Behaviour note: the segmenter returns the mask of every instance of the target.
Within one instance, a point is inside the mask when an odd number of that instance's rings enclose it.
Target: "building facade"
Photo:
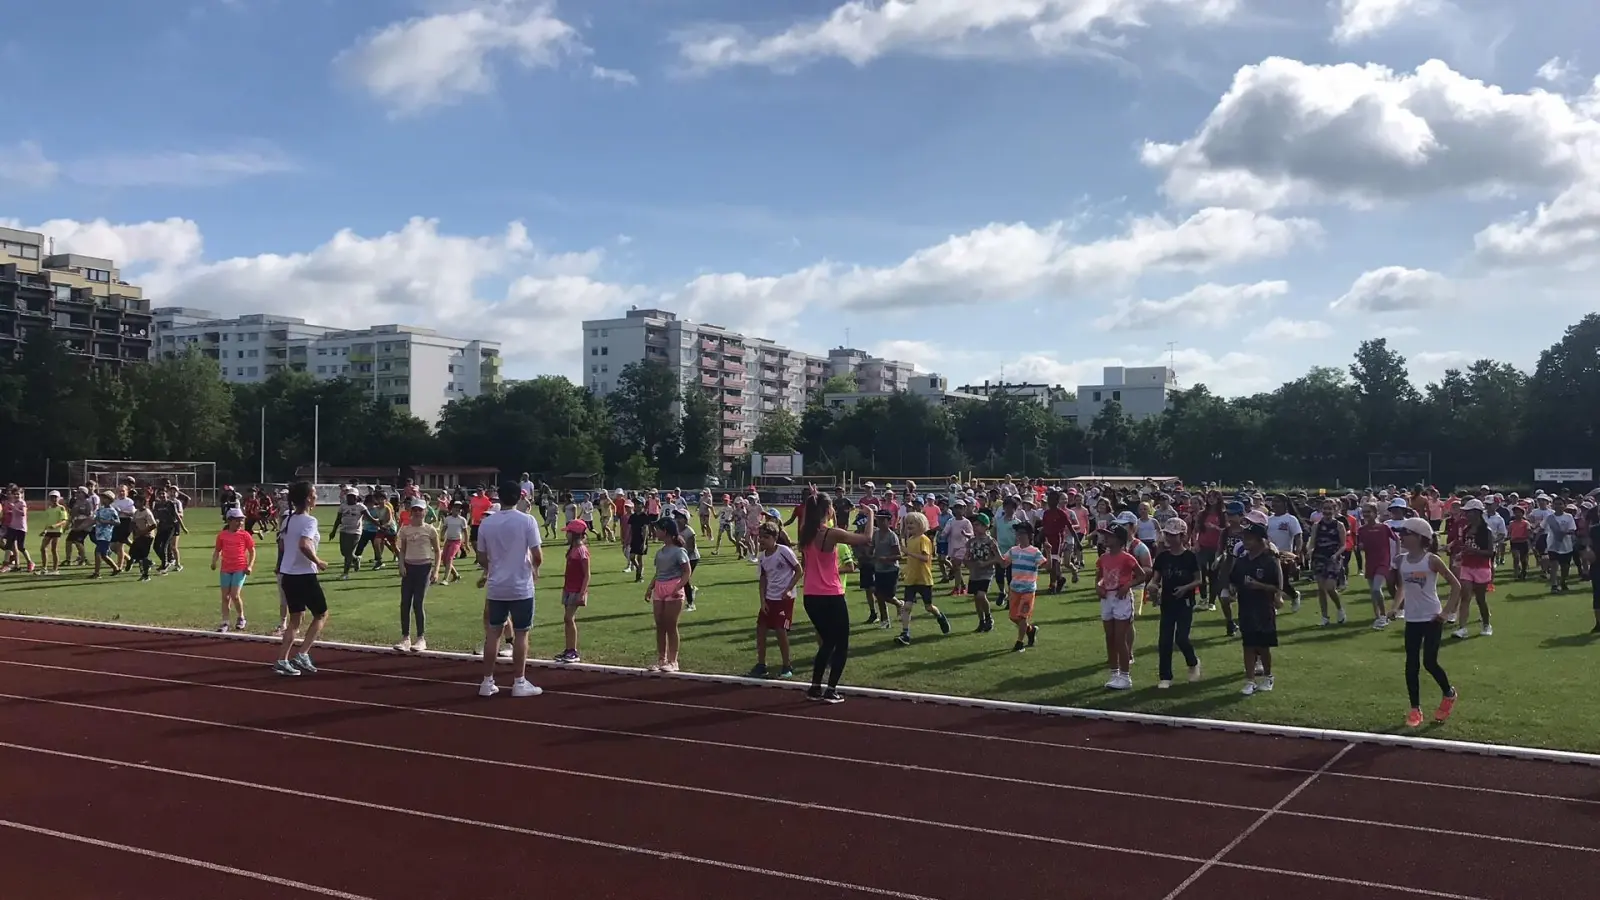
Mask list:
[[[127,364],[148,362],[152,354],[153,325],[150,304],[139,287],[123,282],[113,260],[77,254],[52,254],[44,234],[0,227],[0,359],[12,359],[35,330],[47,329],[56,332],[69,351],[113,370]]]
[[[1137,367],[1126,368],[1118,366],[1103,368],[1103,384],[1080,385],[1077,394],[1077,423],[1084,428],[1088,428],[1105,404],[1113,401],[1119,404],[1124,414],[1136,420],[1148,418],[1159,414],[1169,407],[1171,391],[1177,387],[1175,371],[1165,366]]]
[[[258,314],[223,319],[206,310],[182,307],[164,307],[154,310],[156,350],[164,355],[175,355],[191,348],[218,362],[223,379],[231,383],[258,383],[281,371],[302,371],[324,380],[343,377],[369,388],[375,400],[394,406],[434,426],[450,401],[493,391],[502,381],[499,343],[448,337],[426,328],[392,324],[352,330],[313,325],[300,318]]]
[[[987,398],[1004,397],[1031,401],[1045,407],[1050,407],[1055,397],[1066,395],[1063,388],[1042,383],[1008,382],[986,380],[980,384],[959,386],[956,390],[963,393],[979,395]]]
[[[829,409],[840,410],[852,407],[865,400],[876,398],[886,398],[897,393],[903,393],[923,400],[931,404],[953,404],[965,400],[986,401],[990,398],[983,394],[974,393],[965,388],[950,390],[947,379],[937,374],[917,374],[909,377],[903,390],[839,392],[829,392],[823,396],[824,406]]]
[[[854,377],[858,391],[867,394],[884,394],[909,390],[912,377],[916,374],[915,367],[910,363],[876,357],[858,349],[839,347],[829,351],[827,360],[830,377],[847,375]]]

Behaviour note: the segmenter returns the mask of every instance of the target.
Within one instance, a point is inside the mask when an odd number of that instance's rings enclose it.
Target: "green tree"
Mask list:
[[[662,365],[651,363],[631,363],[624,367],[618,378],[617,389],[606,398],[614,417],[617,443],[629,452],[642,452],[649,460],[674,460],[681,445],[681,420],[674,414],[680,399],[679,383],[673,371]]]
[[[1357,394],[1359,416],[1358,437],[1363,453],[1385,449],[1410,450],[1429,450],[1430,446],[1419,446],[1413,429],[1405,426],[1420,401],[1419,393],[1411,382],[1404,357],[1388,347],[1386,338],[1365,340],[1359,346],[1349,370]]]
[[[1591,313],[1565,331],[1561,339],[1541,353],[1534,372],[1529,380],[1523,418],[1522,457],[1525,472],[1537,467],[1592,467],[1600,454],[1600,417],[1594,414],[1600,393],[1600,314]]]
[[[751,447],[754,452],[765,454],[774,453],[785,453],[796,449],[799,442],[801,422],[784,407],[764,414]]]
[[[721,414],[719,405],[704,391],[691,386],[682,397],[681,448],[673,474],[680,479],[693,483],[702,483],[705,477],[720,469],[721,453]]]
[[[1088,428],[1089,443],[1093,453],[1094,463],[1097,468],[1114,468],[1126,466],[1130,461],[1133,439],[1132,424],[1122,410],[1120,403],[1114,400],[1107,400]]]
[[[854,373],[846,373],[829,377],[816,389],[815,398],[819,400],[824,395],[831,393],[855,393],[858,389],[858,383]]]
[[[618,471],[618,478],[624,488],[632,490],[641,490],[659,486],[660,478],[660,471],[653,466],[642,452],[636,452],[626,460]]]

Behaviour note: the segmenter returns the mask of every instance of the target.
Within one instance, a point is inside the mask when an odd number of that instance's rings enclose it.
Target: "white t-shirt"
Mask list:
[[[320,533],[317,519],[310,514],[296,513],[289,518],[283,530],[284,542],[284,555],[280,571],[286,575],[300,575],[317,574],[317,569],[314,563],[305,557],[300,548],[302,538],[309,538],[314,551],[320,546]]]
[[[479,526],[477,549],[489,556],[486,589],[487,600],[509,602],[532,598],[535,592],[534,575],[528,555],[530,551],[541,546],[541,529],[533,517],[520,511],[501,508],[493,516],[486,516]]]
[[[442,538],[446,541],[461,541],[468,525],[467,519],[462,516],[453,514],[443,519],[444,533]]]
[[[1291,551],[1294,547],[1294,539],[1303,534],[1303,529],[1298,518],[1291,514],[1284,514],[1270,517],[1267,523],[1269,537],[1276,549],[1280,551]]]
[[[1551,553],[1562,554],[1574,552],[1574,539],[1577,527],[1574,517],[1564,512],[1553,513],[1544,519],[1544,527],[1547,537],[1546,550]]]
[[[759,558],[760,571],[767,579],[764,599],[769,602],[781,600],[786,587],[793,587],[794,573],[798,572],[799,566],[798,560],[791,548],[780,544],[771,554],[762,553]]]
[[[129,497],[119,497],[111,504],[121,517],[131,517],[135,511],[136,507],[134,501]]]

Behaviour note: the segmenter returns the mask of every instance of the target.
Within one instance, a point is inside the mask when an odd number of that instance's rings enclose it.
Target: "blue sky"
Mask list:
[[[0,47],[11,133],[0,137],[0,219],[50,232],[60,247],[113,256],[153,299],[233,313],[272,311],[337,325],[399,321],[505,341],[509,375],[580,374],[578,321],[648,303],[820,351],[846,341],[964,381],[999,376],[1093,382],[1102,364],[1160,362],[1172,342],[1180,380],[1234,393],[1270,388],[1316,364],[1343,365],[1363,337],[1390,336],[1421,381],[1482,355],[1526,365],[1597,300],[1583,285],[1600,252],[1600,99],[1597,19],[1574,0],[1020,0],[535,2],[531,0],[64,0],[14,9]]]

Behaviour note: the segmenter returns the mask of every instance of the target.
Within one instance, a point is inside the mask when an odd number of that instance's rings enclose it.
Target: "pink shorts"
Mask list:
[[[1492,585],[1494,572],[1492,566],[1486,563],[1480,563],[1468,564],[1463,562],[1459,568],[1459,578],[1463,583]]]
[[[447,567],[454,563],[459,557],[462,544],[461,540],[452,540],[444,543],[441,555],[442,556],[443,564]]]

